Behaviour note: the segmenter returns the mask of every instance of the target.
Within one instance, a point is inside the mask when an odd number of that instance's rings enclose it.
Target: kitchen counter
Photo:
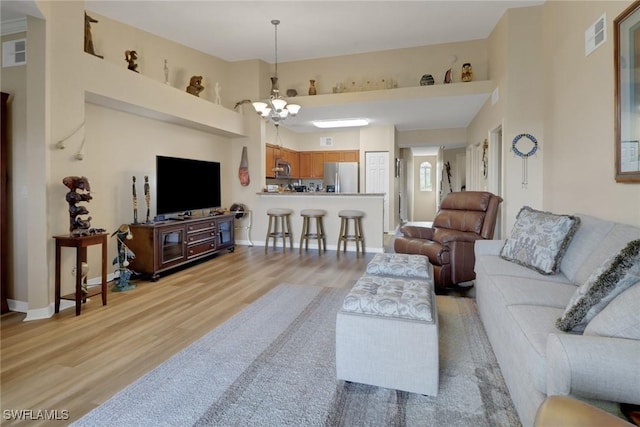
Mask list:
[[[353,197],[384,197],[386,193],[346,193],[324,192],[263,192],[255,193],[259,196],[293,196],[297,197],[302,196],[329,196],[346,197],[344,196]]]
[[[266,236],[268,221],[267,210],[273,208],[289,208],[293,210],[291,218],[294,246],[298,247],[302,228],[302,219],[299,213],[304,209],[324,209],[327,213],[324,218],[325,232],[327,236],[327,249],[336,250],[340,226],[340,219],[337,214],[341,210],[362,210],[365,214],[362,222],[364,231],[366,252],[383,252],[384,232],[384,202],[386,195],[382,193],[338,193],[316,192],[287,192],[277,193],[261,192],[257,194],[256,203],[253,209],[253,225],[257,236]],[[355,251],[355,244],[349,242],[347,251]],[[256,241],[256,245],[264,245],[264,240]],[[312,246],[316,250],[315,242],[310,243],[310,254]],[[281,247],[281,239],[277,245]]]

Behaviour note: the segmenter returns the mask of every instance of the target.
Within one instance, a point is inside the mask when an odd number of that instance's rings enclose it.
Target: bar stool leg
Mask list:
[[[340,252],[341,244],[343,240],[344,232],[344,225],[345,219],[343,218],[341,218],[341,222],[339,236],[337,248],[337,255],[339,258]]]
[[[265,242],[265,253],[267,253],[269,244],[269,240],[271,236],[271,234],[272,220],[273,218],[270,214],[269,217],[267,232]]]
[[[362,229],[362,219],[360,216],[357,220],[358,226],[358,234],[360,238],[361,242],[361,247],[362,253],[364,256],[365,252],[365,241]]]
[[[322,249],[321,236],[321,227],[320,222],[321,224],[321,219],[320,217],[316,217],[316,226],[315,224],[316,230],[316,236],[318,247],[318,252],[320,253]]]
[[[324,222],[322,217],[319,217],[318,220],[319,227],[322,238],[323,252],[326,252],[326,236],[323,223]]]
[[[299,251],[300,255],[302,252],[303,242],[306,238],[308,231],[308,219],[305,215],[305,217],[303,217],[303,223],[302,230],[300,238]]]
[[[290,249],[293,250],[293,235],[291,227],[290,216],[291,215],[287,215],[286,218],[287,229],[287,233],[289,238]]]

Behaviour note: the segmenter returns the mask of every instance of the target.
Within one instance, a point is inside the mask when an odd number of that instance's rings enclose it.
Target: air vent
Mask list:
[[[25,65],[27,61],[26,56],[26,39],[16,39],[18,40],[13,40],[2,43],[3,57],[3,67],[10,67],[14,66]]]
[[[606,14],[603,14],[596,22],[585,31],[585,56],[587,56],[594,51],[606,41]]]
[[[333,137],[321,137],[320,140],[320,146],[325,147],[329,147],[333,146]]]

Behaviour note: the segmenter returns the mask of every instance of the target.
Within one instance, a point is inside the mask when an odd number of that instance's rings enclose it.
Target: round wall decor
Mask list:
[[[516,136],[512,143],[512,149],[515,154],[520,157],[526,158],[532,155],[537,151],[538,147],[538,143],[535,137],[529,134],[524,133]],[[526,153],[518,149],[518,143],[525,137],[532,145],[530,149]]]

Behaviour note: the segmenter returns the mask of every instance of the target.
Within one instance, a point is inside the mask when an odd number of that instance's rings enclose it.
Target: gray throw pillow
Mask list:
[[[559,215],[548,212],[539,211],[526,206],[518,213],[515,224],[510,235],[506,240],[500,254],[502,258],[534,270],[546,275],[556,273],[559,269],[561,260],[572,238],[580,223],[580,219],[576,216],[566,215]]]
[[[571,298],[564,313],[556,322],[557,328],[563,331],[570,331],[579,332],[583,331],[589,322],[599,313],[617,296],[632,286],[640,280],[640,239],[631,241],[617,254],[604,261],[590,276],[584,284],[579,287]]]
[[[638,310],[638,301],[640,301],[640,281],[630,288],[616,297],[598,314],[590,321],[584,331],[584,335],[590,335],[612,337],[640,340],[640,310]]]

